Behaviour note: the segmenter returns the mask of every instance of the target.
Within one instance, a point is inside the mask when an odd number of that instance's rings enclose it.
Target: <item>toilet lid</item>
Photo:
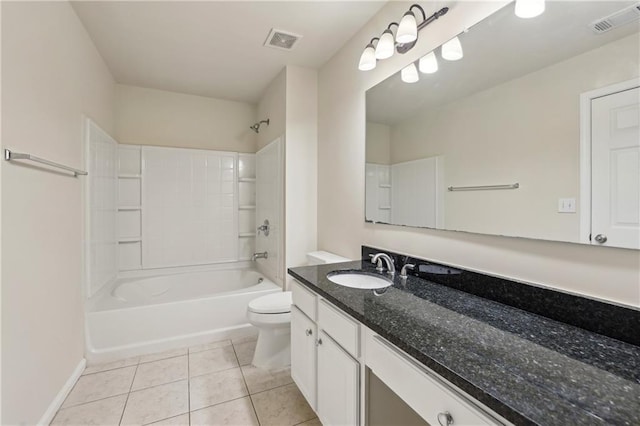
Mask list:
[[[292,293],[289,291],[285,292],[281,292],[259,297],[249,302],[248,309],[255,313],[271,314],[282,313],[286,313],[291,311],[292,297]]]

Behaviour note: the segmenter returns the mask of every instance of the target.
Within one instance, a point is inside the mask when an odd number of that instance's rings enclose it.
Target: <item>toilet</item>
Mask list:
[[[290,330],[292,295],[291,291],[284,291],[259,297],[250,301],[248,305],[247,314],[248,321],[260,330],[252,363],[256,367],[270,370],[284,368],[290,365]],[[349,259],[330,253],[322,251],[307,253],[308,264],[312,265],[343,262],[349,261]]]

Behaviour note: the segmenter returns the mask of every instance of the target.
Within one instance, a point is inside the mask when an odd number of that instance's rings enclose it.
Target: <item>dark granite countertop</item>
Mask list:
[[[370,262],[355,261],[337,264],[290,268],[290,275],[460,388],[514,424],[563,425],[640,425],[640,347],[423,279],[411,276],[404,282],[396,275],[393,286],[379,296],[372,291],[348,288],[333,283],[326,278],[327,272],[347,269],[375,271]]]

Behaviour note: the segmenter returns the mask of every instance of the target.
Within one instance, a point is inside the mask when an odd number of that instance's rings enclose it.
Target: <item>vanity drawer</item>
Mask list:
[[[324,299],[320,299],[318,306],[318,326],[335,340],[343,349],[356,358],[359,356],[359,324],[355,321],[348,317]]]
[[[446,424],[446,413],[450,413],[454,425],[502,425],[503,423],[484,411],[460,391],[393,345],[368,329],[366,335],[365,363],[376,376],[380,379],[428,423],[433,425]]]
[[[301,284],[295,281],[292,281],[291,286],[293,303],[312,320],[315,321],[317,320],[317,299],[316,294],[311,291],[307,289]]]

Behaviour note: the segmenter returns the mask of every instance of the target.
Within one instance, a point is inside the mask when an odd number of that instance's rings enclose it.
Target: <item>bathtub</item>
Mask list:
[[[259,272],[245,265],[238,267],[219,267],[207,270],[168,270],[161,274],[156,271],[147,271],[120,278],[107,286],[89,301],[86,318],[87,361],[92,362],[105,362],[115,359],[166,350],[221,339],[242,337],[257,332],[246,320],[246,308],[250,300],[260,296],[281,291],[280,287]]]

